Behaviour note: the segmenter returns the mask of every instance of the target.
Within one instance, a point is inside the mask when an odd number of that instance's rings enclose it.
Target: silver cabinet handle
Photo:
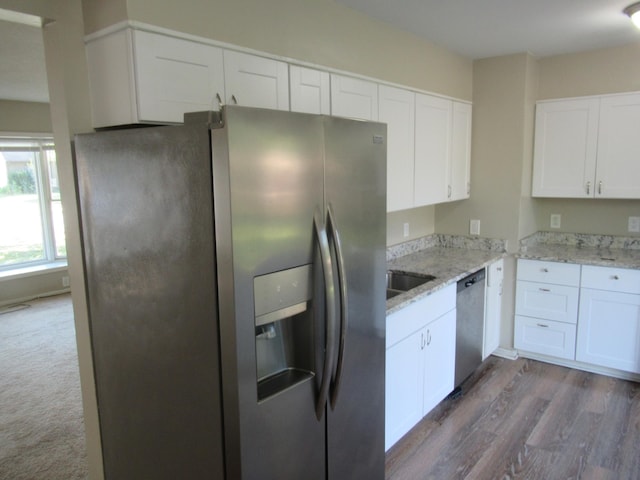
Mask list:
[[[552,290],[545,288],[539,288],[540,291],[545,292],[549,292]]]
[[[619,280],[619,276],[617,275],[612,275],[610,278],[613,280]]]
[[[467,194],[470,195],[470,182],[467,182]]]
[[[335,408],[336,403],[343,371],[343,362],[346,338],[349,320],[348,315],[348,302],[346,274],[345,270],[343,252],[338,228],[336,223],[332,205],[329,203],[327,207],[327,226],[329,237],[334,248],[335,255],[337,266],[340,306],[340,328],[337,359],[331,387],[330,400],[331,409]]]
[[[586,192],[588,196],[590,193],[591,182],[589,180],[586,185]]]
[[[602,195],[602,181],[599,181],[598,184],[598,194]]]
[[[233,96],[232,94],[231,98],[232,102],[236,105],[238,104],[238,102],[234,94]]]
[[[424,349],[426,344],[425,339],[424,332],[422,332],[421,334],[421,338],[420,347],[422,351]]]
[[[451,185],[448,185],[448,198],[451,198],[452,193],[452,189]]]
[[[431,343],[431,336],[429,328],[427,331],[427,345],[430,345]]]
[[[544,273],[548,273],[549,270],[546,268],[541,268],[540,271]]]
[[[314,226],[318,248],[319,246],[324,281],[326,318],[325,327],[325,355],[323,363],[323,370],[321,383],[316,402],[316,415],[319,420],[322,416],[326,406],[330,382],[334,352],[335,338],[335,283],[333,277],[333,268],[331,254],[326,230],[323,224],[322,217],[320,211],[316,210],[314,217]]]
[[[550,327],[549,326],[545,324],[537,323],[536,325],[539,327],[546,328]]]
[[[219,93],[216,93],[216,99],[218,103],[218,109],[219,111],[222,107],[222,101],[221,97]]]

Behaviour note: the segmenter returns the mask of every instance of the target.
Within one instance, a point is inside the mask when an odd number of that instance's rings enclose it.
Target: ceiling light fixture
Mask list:
[[[636,27],[640,29],[640,2],[637,2],[626,7],[622,12],[628,15]]]

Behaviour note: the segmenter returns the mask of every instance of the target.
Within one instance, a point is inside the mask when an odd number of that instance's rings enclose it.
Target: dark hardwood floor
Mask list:
[[[432,411],[386,454],[386,480],[448,480],[452,479],[507,480],[554,480],[558,479],[607,480],[640,479],[640,384],[525,359],[513,361],[490,356],[477,371],[463,384],[463,395],[454,399],[448,398]]]

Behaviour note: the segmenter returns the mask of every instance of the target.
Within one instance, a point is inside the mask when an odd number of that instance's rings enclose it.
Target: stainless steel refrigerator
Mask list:
[[[86,285],[105,473],[107,479],[331,479],[384,479],[384,405],[386,181],[386,129],[385,125],[331,117],[230,106],[218,113],[187,115],[185,125],[105,131],[75,137],[75,160]]]

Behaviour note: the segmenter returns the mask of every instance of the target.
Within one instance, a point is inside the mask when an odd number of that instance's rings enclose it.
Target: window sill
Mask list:
[[[2,271],[0,271],[0,282],[14,279],[53,273],[69,269],[66,260],[59,261],[23,267]]]

